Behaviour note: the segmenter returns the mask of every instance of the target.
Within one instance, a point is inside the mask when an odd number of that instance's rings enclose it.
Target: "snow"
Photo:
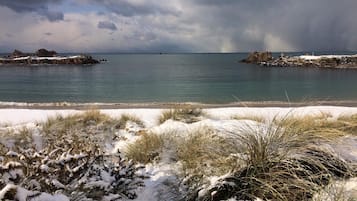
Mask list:
[[[320,192],[314,195],[313,200],[314,201],[318,201],[322,200],[326,201],[343,200],[355,200],[357,196],[357,177],[342,181],[337,181],[333,182]]]
[[[170,200],[178,200],[176,195],[170,194],[170,190],[176,183],[176,186],[179,182],[174,173],[174,169],[175,169],[173,165],[165,164],[160,164],[154,166],[150,164],[145,167],[145,174],[149,175],[150,179],[145,180],[145,188],[138,190],[138,197],[134,200],[139,201],[147,201]]]
[[[8,61],[12,60],[14,61],[29,60],[27,59],[36,60],[61,60],[70,59],[83,58],[84,56],[79,55],[75,55],[73,56],[69,56],[67,57],[63,56],[47,57],[30,56],[21,57],[13,58],[14,59],[6,58],[0,58],[0,60],[4,60]]]
[[[250,107],[235,107],[203,109],[208,118],[201,121],[190,124],[169,120],[159,125],[158,120],[164,109],[103,109],[101,112],[115,118],[119,118],[122,114],[134,115],[144,122],[147,131],[151,131],[160,134],[168,133],[173,135],[180,134],[181,137],[195,130],[210,127],[214,128],[219,133],[223,135],[232,133],[247,126],[253,128],[260,127],[261,123],[250,120],[236,120],[232,119],[233,116],[250,117],[258,116],[264,118],[267,122],[271,121],[275,118],[283,118],[289,116],[299,116],[328,114],[331,119],[336,119],[340,116],[357,114],[357,107],[316,106],[291,108],[271,107],[260,108]],[[170,192],[173,186],[178,185],[179,181],[175,173],[181,165],[175,162],[169,162],[163,158],[160,164],[147,164],[142,171],[151,177],[144,180],[145,186],[137,190],[138,197],[136,201],[177,200],[174,193]],[[11,124],[7,128],[19,129],[24,126],[34,128],[33,137],[37,150],[41,150],[42,146],[41,138],[36,123],[45,121],[50,117],[60,115],[65,116],[84,112],[79,110],[49,110],[27,109],[0,109],[0,124]],[[357,139],[354,137],[346,136],[335,143],[332,147],[344,160],[348,161],[357,162]],[[137,134],[142,128],[132,122],[127,122],[126,129],[121,129],[115,134],[125,139],[117,142],[112,150],[107,151],[115,154],[119,150],[124,150],[128,143],[133,142],[139,138]],[[26,196],[33,193],[22,188],[12,185],[8,185],[0,191],[0,201],[8,189],[17,188],[17,198],[20,200],[26,200]],[[94,181],[90,184],[96,186],[101,186],[106,188],[113,179],[107,172],[101,172],[102,181]],[[65,201],[69,200],[65,195],[52,195],[43,193],[35,200],[46,200]],[[65,154],[57,161],[65,161],[74,158],[78,158],[85,157],[84,153],[75,155]],[[357,179],[346,182],[346,189],[357,189]],[[42,164],[41,170],[47,173],[49,167]],[[56,186],[61,185],[57,180],[50,181]],[[220,177],[211,177],[211,183],[213,183]],[[9,152],[8,155],[16,155],[16,152]],[[81,167],[74,167],[72,172],[74,172]],[[14,174],[22,174],[15,171]],[[10,164],[15,166],[20,164]],[[10,167],[9,163],[6,167]]]
[[[331,59],[332,58],[336,58],[340,59],[344,57],[357,57],[357,55],[321,55],[317,56],[311,55],[302,55],[297,57],[301,58],[299,59],[310,60],[318,60],[322,58],[327,58]]]

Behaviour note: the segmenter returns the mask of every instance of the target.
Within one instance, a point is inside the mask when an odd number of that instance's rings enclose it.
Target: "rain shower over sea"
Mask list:
[[[339,69],[295,68],[294,67],[282,68],[262,67],[257,65],[240,63],[239,61],[248,55],[244,53],[215,54],[93,54],[93,58],[104,59],[108,61],[95,65],[29,65],[0,65],[0,102],[7,102],[47,103],[51,102],[98,103],[115,103],[188,102],[213,103],[221,104],[242,101],[290,101],[294,102],[316,100],[338,101],[343,100],[357,100],[357,70]]]

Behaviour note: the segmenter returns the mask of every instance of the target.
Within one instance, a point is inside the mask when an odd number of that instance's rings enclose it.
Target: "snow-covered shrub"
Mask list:
[[[141,167],[130,161],[125,160],[114,154],[106,155],[95,150],[81,153],[76,153],[71,150],[59,149],[54,150],[46,149],[39,152],[33,149],[29,149],[16,152],[9,151],[4,157],[3,161],[0,166],[0,187],[3,188],[8,184],[12,184],[32,192],[38,192],[38,197],[43,192],[51,194],[62,194],[72,199],[77,198],[82,198],[79,200],[112,200],[125,198],[132,199],[136,197],[135,191],[138,187],[143,186],[144,175],[138,173]],[[30,200],[36,196],[32,195]]]
[[[142,168],[132,161],[123,158],[118,154],[112,154],[113,140],[119,135],[118,128],[119,121],[97,111],[88,111],[81,114],[71,115],[66,117],[58,116],[50,119],[32,130],[23,129],[10,133],[0,133],[1,138],[0,145],[0,200],[5,197],[11,200],[53,200],[55,196],[73,200],[102,200],[135,199],[136,195],[136,189],[144,185],[143,180],[145,176],[140,173]]]

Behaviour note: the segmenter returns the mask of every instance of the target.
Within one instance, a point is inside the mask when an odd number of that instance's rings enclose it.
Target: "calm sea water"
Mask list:
[[[357,70],[340,70],[305,68],[269,68],[240,63],[238,61],[247,55],[245,54],[116,54],[106,55],[96,54],[94,58],[105,58],[109,62],[91,66],[0,66],[0,101],[31,102],[58,102],[62,101],[75,102],[185,102],[224,103],[239,101],[264,101],[268,100],[281,101],[303,101],[315,99],[322,100],[357,100]]]

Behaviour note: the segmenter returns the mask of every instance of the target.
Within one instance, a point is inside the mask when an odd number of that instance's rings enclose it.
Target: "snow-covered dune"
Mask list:
[[[185,138],[185,134],[189,134],[193,131],[208,127],[216,131],[222,136],[229,135],[246,126],[253,128],[265,127],[270,122],[276,118],[313,116],[324,115],[331,121],[336,120],[340,117],[357,114],[357,107],[314,106],[307,107],[286,108],[274,107],[261,107],[257,108],[251,107],[209,108],[202,110],[204,114],[202,118],[198,121],[193,123],[186,123],[173,120],[168,120],[163,123],[159,123],[159,117],[168,109],[104,109],[99,111],[113,118],[119,118],[123,115],[131,115],[139,118],[143,123],[144,128],[139,126],[133,122],[127,122],[126,127],[115,132],[115,135],[122,137],[122,140],[115,142],[110,141],[107,148],[108,153],[118,153],[118,150],[124,150],[128,144],[133,142],[141,137],[139,133],[144,129],[147,132],[152,132],[159,135],[164,135],[168,133],[179,134],[179,138]],[[182,163],[169,160],[171,152],[170,147],[165,147],[164,153],[167,155],[168,159],[160,162],[147,164],[144,169],[141,170],[142,174],[150,176],[143,181],[145,186],[141,187],[136,190],[137,195],[136,200],[148,200],[152,201],[161,200],[172,200],[181,199],[178,191],[173,192],[173,188],[177,187],[178,183],[183,182],[176,176],[180,171]],[[60,115],[64,117],[69,115],[80,114],[85,111],[79,110],[49,110],[27,109],[0,109],[0,119],[1,131],[8,129],[20,129],[26,127],[37,130],[40,129],[39,122],[45,122],[48,118]],[[338,140],[333,144],[329,144],[328,147],[338,154],[342,160],[357,163],[357,140],[355,137],[347,136]],[[356,178],[346,181],[346,188],[350,194],[357,192],[357,187]],[[56,195],[44,194],[37,199],[42,200],[48,199],[57,200],[68,200],[67,197],[61,194]],[[21,188],[17,190],[25,196],[33,193]],[[0,192],[0,199],[8,188],[16,188],[10,185],[3,188]],[[255,121],[253,117],[258,117],[264,120],[264,122]],[[212,184],[217,180],[217,176],[211,178]],[[37,135],[32,137],[38,137],[38,133]],[[239,117],[235,119],[232,117]]]

